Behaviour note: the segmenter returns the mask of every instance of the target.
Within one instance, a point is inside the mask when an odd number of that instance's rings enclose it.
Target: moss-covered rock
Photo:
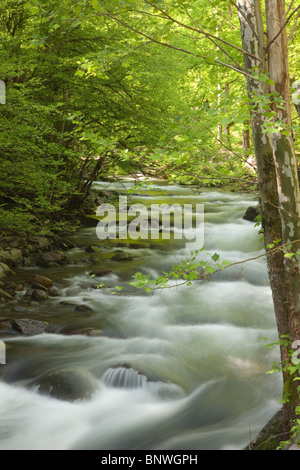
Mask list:
[[[280,443],[284,437],[281,432],[282,414],[282,410],[279,410],[264,427],[260,432],[255,439],[251,441],[249,445],[245,450],[276,450]]]

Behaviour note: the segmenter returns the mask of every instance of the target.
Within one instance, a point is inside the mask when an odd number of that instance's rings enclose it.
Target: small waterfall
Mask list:
[[[114,368],[110,368],[106,370],[101,379],[104,384],[108,387],[123,388],[129,388],[127,389],[135,388],[139,388],[144,386],[147,381],[146,377],[137,371],[130,367],[118,367]]]

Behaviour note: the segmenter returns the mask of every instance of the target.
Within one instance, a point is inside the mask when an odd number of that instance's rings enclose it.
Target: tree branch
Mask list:
[[[106,13],[105,15],[118,22],[132,31],[146,38],[152,42],[161,45],[193,56],[199,58],[206,60],[210,60],[214,66],[214,64],[223,66],[243,75],[253,80],[253,77],[240,67],[238,68],[230,64],[221,61],[217,59],[213,59],[210,57],[201,55],[173,45],[156,39],[149,35],[138,30],[132,26],[126,23],[112,13]]]
[[[193,31],[203,35],[209,39],[213,39],[221,42],[225,44],[243,54],[249,55],[251,57],[259,61],[259,58],[254,55],[223,39],[217,36],[211,34],[203,30],[203,29],[194,19],[189,12],[185,11],[185,12],[193,22],[197,28],[193,28],[193,27],[179,21],[174,18],[167,13],[156,5],[155,5],[148,0],[143,0],[148,4],[154,8],[162,13],[165,17],[167,19],[177,24],[182,27]],[[226,52],[219,46],[215,42],[214,44],[233,61],[237,64],[237,62]]]
[[[224,15],[222,13],[215,5],[214,6],[211,0],[209,0],[210,5],[215,9],[218,14],[228,22],[229,22],[230,25],[235,29],[239,29],[231,20]]]

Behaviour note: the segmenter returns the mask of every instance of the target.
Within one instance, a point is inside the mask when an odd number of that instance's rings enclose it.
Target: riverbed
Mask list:
[[[148,206],[152,204],[198,204],[204,206],[204,248],[196,255],[205,261],[216,253],[220,260],[232,263],[253,259],[242,264],[237,264],[205,279],[192,281],[190,285],[177,286],[178,281],[171,281],[172,287],[147,293],[128,286],[137,271],[153,280],[190,255],[185,239],[141,240],[117,244],[117,240],[102,242],[97,238],[96,227],[84,227],[71,237],[75,247],[66,252],[70,263],[64,266],[45,269],[38,267],[18,268],[16,277],[25,279],[33,273],[39,273],[52,279],[60,292],[59,296],[27,306],[26,316],[48,322],[55,327],[52,333],[33,336],[8,336],[3,338],[7,351],[7,364],[0,366],[0,449],[53,450],[91,449],[104,450],[243,450],[280,407],[281,380],[279,374],[267,374],[278,357],[277,348],[267,349],[265,345],[276,340],[277,334],[267,270],[259,226],[242,218],[247,207],[256,204],[255,198],[248,194],[157,183],[138,191],[132,190],[134,181],[109,183],[98,181],[94,190],[112,190],[128,197],[128,202]],[[41,385],[43,377],[67,370],[86,378],[89,396],[71,401],[42,393]],[[89,273],[96,268],[107,269],[108,273],[99,279]],[[128,254],[127,259],[113,259],[114,254]],[[79,334],[88,328],[94,331],[94,335]],[[6,308],[6,313],[12,314],[13,306]],[[75,306],[86,306],[80,312]],[[18,302],[25,294],[20,291]],[[18,319],[25,315],[20,310]]]

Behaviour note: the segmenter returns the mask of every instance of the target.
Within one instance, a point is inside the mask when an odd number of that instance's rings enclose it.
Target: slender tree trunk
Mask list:
[[[250,140],[249,121],[245,121],[244,125],[242,141],[243,150],[245,158],[246,158],[249,156],[250,144]]]
[[[268,40],[270,44],[269,51],[269,77],[275,83],[271,87],[271,92],[277,92],[282,99],[282,107],[278,108],[274,105],[276,113],[275,124],[282,120],[286,129],[272,134],[274,157],[277,179],[282,227],[283,243],[294,243],[292,250],[296,251],[300,249],[300,243],[296,243],[300,238],[300,196],[296,157],[291,128],[290,87],[286,28],[282,28],[286,20],[284,4],[283,0],[266,0],[266,16]],[[286,258],[286,266],[293,292],[290,316],[290,335],[292,341],[300,338],[300,258],[295,256],[292,260]],[[276,35],[279,36],[272,42]]]
[[[263,132],[265,118],[263,112],[258,107],[252,110],[251,123],[261,199],[262,219],[267,253],[269,244],[276,240],[282,240],[283,243],[294,242],[299,236],[298,216],[299,212],[299,193],[293,149],[291,143],[291,139],[280,133],[271,135]],[[292,321],[294,330],[298,333],[298,320],[299,286],[299,270],[294,261],[288,261],[281,250],[273,254],[267,254],[268,269],[279,336],[290,334]],[[241,30],[242,41],[244,50],[256,56],[257,60],[245,54],[244,58],[246,70],[250,72],[254,67],[261,72],[268,73],[268,67],[265,56],[265,46],[261,5],[259,0],[237,0]],[[287,51],[285,39],[278,37],[281,47],[280,52],[273,47],[270,51],[269,63],[276,90],[289,102],[288,91],[286,83],[288,79],[287,68]],[[268,32],[268,38],[273,37],[278,33],[285,19],[284,12],[281,8],[283,3],[281,0],[272,0],[267,9],[268,28],[273,20],[272,30]],[[248,94],[250,98],[267,96],[270,91],[268,82],[247,78]],[[290,421],[293,417],[293,404],[286,404],[283,409],[283,430],[289,429]],[[291,383],[289,373],[283,372],[284,387],[290,387]],[[289,361],[286,349],[281,347],[281,361]],[[282,116],[277,116],[289,122],[289,111],[286,105]],[[279,65],[273,56],[277,54],[281,57],[280,68],[280,77],[276,70]]]
[[[221,123],[218,123],[218,141],[221,145],[222,141],[222,138],[223,128]],[[218,92],[219,90],[218,97],[218,101],[219,113],[220,115],[220,111],[221,93],[221,86],[222,85],[218,84]]]
[[[272,135],[273,145],[273,152],[276,171],[282,232],[282,239],[284,243],[294,243],[291,250],[295,252],[300,249],[300,196],[296,156],[291,128],[290,87],[287,39],[286,28],[283,27],[286,21],[284,0],[266,0],[266,13],[267,35],[269,44],[269,76],[273,83],[271,87],[271,93],[278,93],[282,100],[282,105],[279,109],[275,104],[273,108],[276,112],[275,125],[283,123],[283,129]],[[285,267],[289,290],[289,336],[292,343],[300,338],[300,256],[295,256],[291,258],[285,258]],[[289,415],[290,421],[294,416],[294,408],[299,404],[298,391],[299,382],[295,382],[287,372],[285,379],[285,391],[291,395]]]

